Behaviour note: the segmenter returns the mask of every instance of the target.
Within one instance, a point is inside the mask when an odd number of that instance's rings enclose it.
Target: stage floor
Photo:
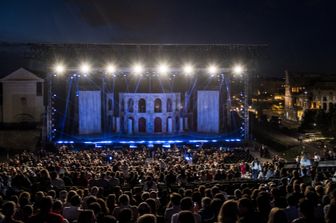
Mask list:
[[[209,143],[225,143],[240,142],[243,140],[236,136],[224,134],[211,134],[193,133],[189,133],[169,134],[147,134],[139,135],[141,134],[133,135],[121,134],[87,135],[80,135],[68,137],[63,137],[54,141],[58,144],[94,144],[98,145],[109,144],[129,144],[127,145],[136,144],[175,144],[184,143],[188,144]]]

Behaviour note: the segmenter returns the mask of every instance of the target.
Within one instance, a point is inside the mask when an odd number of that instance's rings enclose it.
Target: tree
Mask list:
[[[305,110],[305,113],[304,113],[300,128],[302,130],[312,129],[314,126],[316,115],[316,110]]]
[[[328,121],[329,123],[328,118],[329,114],[328,114],[322,109],[321,109],[317,111],[315,118],[316,128],[320,130],[323,133],[327,133],[328,131],[328,126],[329,128]]]

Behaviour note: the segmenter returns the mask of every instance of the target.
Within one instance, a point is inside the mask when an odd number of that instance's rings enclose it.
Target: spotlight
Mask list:
[[[214,75],[218,72],[218,70],[217,66],[213,65],[209,65],[209,67],[207,69],[209,74],[213,76]]]
[[[63,74],[65,72],[65,68],[63,64],[56,64],[54,67],[54,72],[57,74]]]
[[[191,75],[194,71],[194,69],[192,65],[190,64],[186,64],[183,68],[183,72],[187,75]]]
[[[105,69],[105,71],[106,73],[111,75],[112,74],[116,72],[116,66],[112,64],[108,64]]]
[[[165,75],[169,72],[169,68],[167,64],[165,63],[161,63],[160,65],[159,63],[158,69],[157,69],[159,73],[159,74],[164,75]]]
[[[82,63],[80,67],[80,72],[85,75],[87,75],[91,70],[91,68],[89,64],[87,63]]]
[[[133,69],[134,74],[139,75],[144,71],[144,70],[143,66],[139,63],[138,63],[134,65],[132,71]]]
[[[239,75],[241,75],[244,71],[244,67],[238,64],[234,66],[232,70],[234,74]]]

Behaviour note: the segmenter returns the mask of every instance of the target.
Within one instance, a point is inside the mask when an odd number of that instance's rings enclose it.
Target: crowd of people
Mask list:
[[[336,222],[336,185],[331,176],[321,174],[311,165],[290,171],[284,167],[285,161],[276,155],[271,161],[262,162],[250,155],[248,148],[178,149],[180,148],[150,150],[146,148],[117,150],[107,149],[95,149],[76,151],[63,146],[55,153],[40,151],[36,153],[21,153],[0,164],[0,203],[1,207],[0,222],[4,223],[9,222],[39,223],[46,222],[85,223],[134,222],[145,223],[149,222],[182,223],[239,222],[243,223],[254,222],[268,223],[307,222]]]

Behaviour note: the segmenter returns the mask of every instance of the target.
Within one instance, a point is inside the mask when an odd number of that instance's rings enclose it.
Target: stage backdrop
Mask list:
[[[79,134],[86,134],[101,133],[101,92],[99,91],[79,91]]]
[[[219,92],[217,91],[198,91],[197,94],[197,132],[214,133],[218,133],[219,131]]]

